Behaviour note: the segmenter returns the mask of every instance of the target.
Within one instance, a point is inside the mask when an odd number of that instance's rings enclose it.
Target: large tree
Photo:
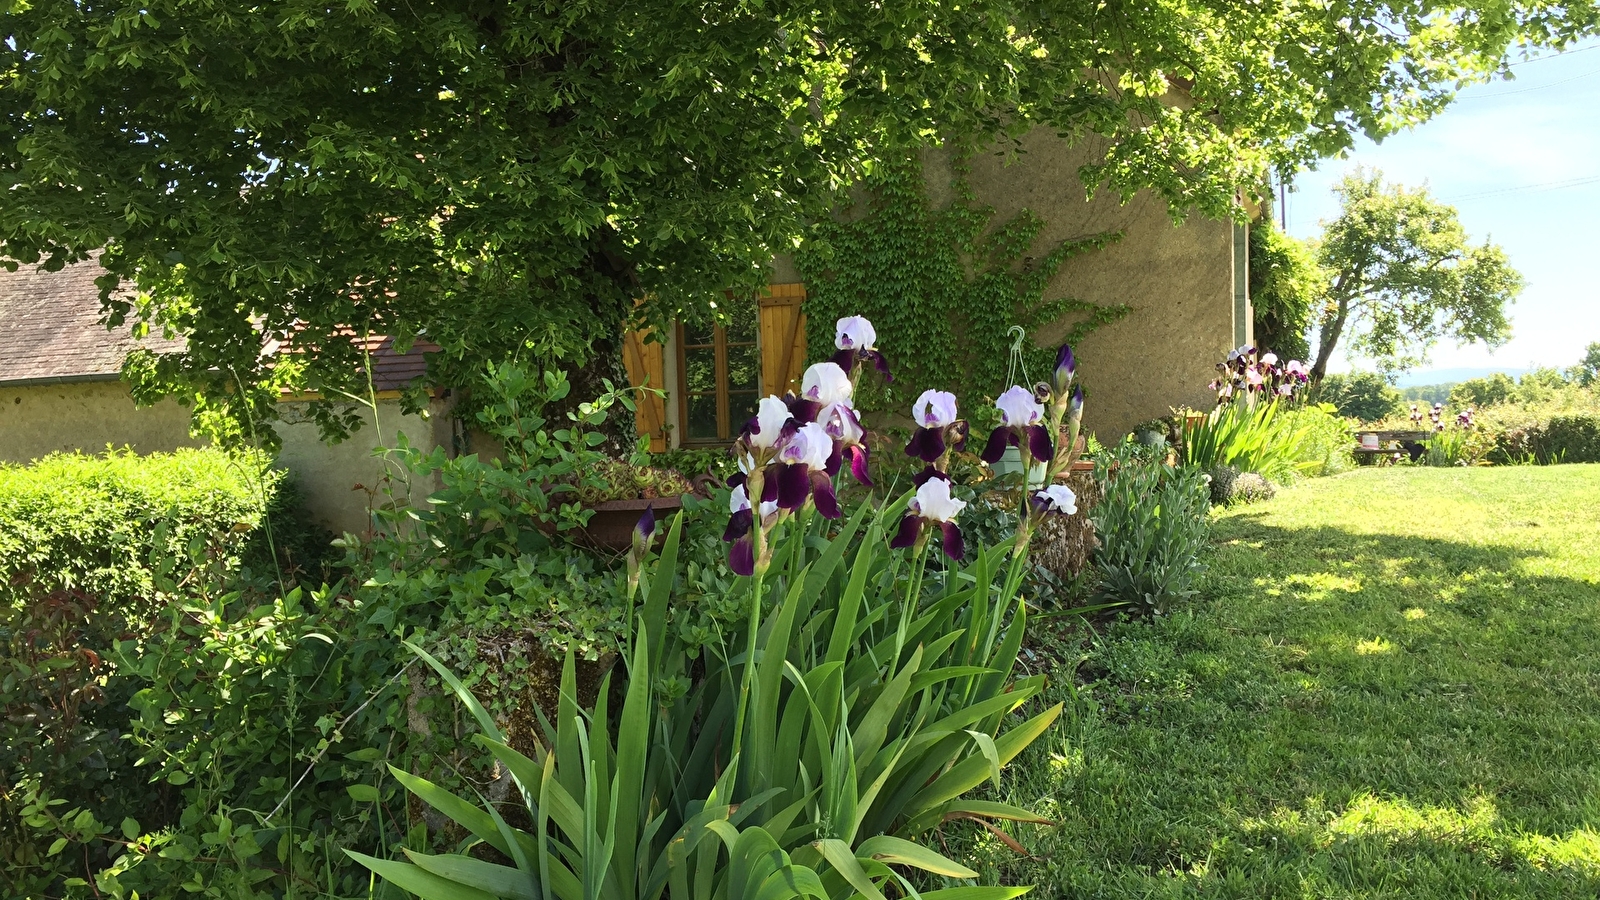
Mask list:
[[[1318,332],[1318,350],[1310,377],[1320,382],[1333,353],[1341,341],[1358,354],[1375,358],[1388,370],[1402,370],[1421,362],[1430,346],[1446,336],[1462,343],[1481,341],[1495,347],[1510,337],[1507,308],[1524,286],[1521,276],[1509,263],[1503,249],[1487,240],[1480,244],[1471,243],[1453,208],[1434,199],[1427,190],[1386,184],[1380,172],[1359,169],[1346,176],[1335,189],[1341,200],[1340,216],[1327,225],[1316,246],[1317,260],[1327,279]]]
[[[489,358],[516,356],[571,365],[608,357],[625,319],[703,312],[724,287],[757,285],[772,253],[791,249],[834,196],[879,161],[938,140],[975,145],[1041,125],[1104,138],[1105,158],[1085,175],[1121,195],[1151,187],[1179,212],[1229,213],[1239,184],[1259,183],[1269,166],[1288,171],[1349,145],[1357,133],[1380,136],[1439,111],[1461,81],[1490,77],[1515,41],[1560,46],[1595,23],[1594,0],[1554,7],[1543,0],[1474,0],[1453,8],[1427,0],[1333,0],[1332,5],[1163,0],[1153,3],[1010,0],[962,2],[587,0],[559,3],[504,0],[277,0],[0,0],[0,261],[57,266],[97,253],[114,278],[138,285],[136,300],[107,295],[107,315],[186,333],[187,350],[145,370],[148,384],[215,401],[236,418],[272,416],[271,378],[329,392],[359,392],[358,359],[340,329],[426,336],[442,345],[435,376],[459,380]],[[273,361],[260,347],[292,336],[300,353]]]

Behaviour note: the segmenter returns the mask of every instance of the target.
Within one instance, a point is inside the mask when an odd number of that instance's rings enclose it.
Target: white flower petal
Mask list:
[[[849,402],[853,392],[853,388],[848,375],[841,367],[831,361],[814,364],[805,371],[802,380],[802,397],[826,405]]]
[[[950,483],[942,478],[931,478],[918,489],[913,502],[916,514],[925,519],[940,522],[953,521],[966,505],[965,501],[954,498],[950,495]]]

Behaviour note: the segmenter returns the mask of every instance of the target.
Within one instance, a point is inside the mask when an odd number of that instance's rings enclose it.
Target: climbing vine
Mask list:
[[[1017,324],[1029,333],[1067,317],[1081,316],[1065,338],[1071,344],[1132,311],[1128,305],[1100,305],[1069,297],[1045,301],[1044,292],[1065,259],[1101,248],[1122,237],[1115,231],[1059,242],[1041,257],[1029,256],[1045,223],[1035,212],[1026,209],[991,230],[995,210],[979,204],[962,167],[957,167],[954,202],[937,210],[927,200],[922,166],[915,157],[881,168],[868,179],[856,205],[814,226],[796,261],[806,285],[807,338],[814,357],[823,358],[833,350],[835,320],[843,315],[864,314],[876,325],[879,347],[891,358],[896,376],[893,385],[866,384],[857,396],[862,409],[905,411],[919,391],[931,387],[954,391],[963,397],[994,396],[1003,390],[1012,338],[1007,332]],[[1042,376],[1053,362],[1054,350],[1024,342],[1026,371]]]

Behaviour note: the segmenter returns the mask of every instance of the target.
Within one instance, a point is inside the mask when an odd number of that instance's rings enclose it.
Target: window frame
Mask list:
[[[733,422],[730,399],[733,394],[749,395],[759,401],[763,376],[761,346],[760,307],[755,297],[748,300],[756,307],[756,324],[753,339],[748,341],[729,342],[725,325],[713,323],[712,344],[689,344],[687,332],[682,322],[675,323],[677,402],[679,424],[679,447],[718,447],[730,445],[737,437],[743,422]],[[691,349],[714,349],[714,378],[718,437],[692,437],[690,432],[688,374],[688,354]],[[728,351],[730,347],[752,347],[757,367],[755,390],[732,391],[728,380]],[[695,391],[694,396],[704,396],[709,392]]]

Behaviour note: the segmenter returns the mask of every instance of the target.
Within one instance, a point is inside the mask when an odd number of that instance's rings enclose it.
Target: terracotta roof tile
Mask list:
[[[184,348],[181,339],[168,340],[156,334],[138,342],[127,326],[112,330],[99,323],[101,310],[96,279],[105,273],[97,261],[89,260],[52,273],[27,264],[10,273],[0,269],[0,383],[31,383],[67,381],[109,380],[117,376],[129,351],[139,346],[161,353]]]

